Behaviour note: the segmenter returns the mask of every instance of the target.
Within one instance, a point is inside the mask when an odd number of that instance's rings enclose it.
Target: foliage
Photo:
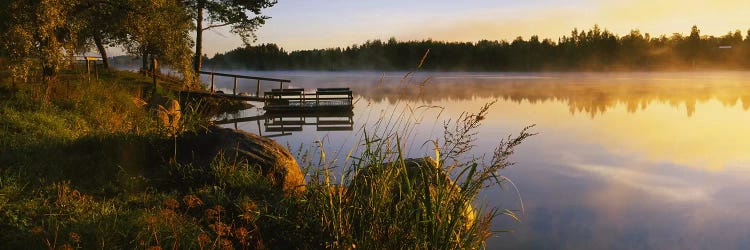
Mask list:
[[[182,1],[174,0],[35,0],[31,1],[11,0],[3,0],[2,7],[3,19],[0,24],[4,31],[0,38],[0,51],[10,59],[9,67],[13,76],[23,81],[28,80],[31,75],[40,73],[47,77],[54,77],[61,68],[72,63],[74,52],[84,52],[90,50],[90,43],[94,43],[102,56],[106,58],[105,46],[122,45],[129,53],[144,57],[144,68],[148,56],[157,59],[159,64],[171,66],[175,70],[181,73],[188,85],[194,80],[194,72],[190,69],[192,41],[188,33],[193,29],[191,14]]]
[[[23,81],[27,81],[33,72],[39,70],[45,76],[54,76],[64,64],[70,60],[69,54],[74,50],[74,44],[80,25],[76,20],[71,20],[67,18],[72,12],[76,0],[34,0],[30,1],[12,0],[7,0],[2,3],[4,14],[2,24],[4,33],[0,35],[1,45],[11,60],[9,67],[13,76]]]
[[[125,28],[126,22],[126,14],[134,11],[126,0],[101,0],[97,1],[83,1],[76,7],[76,11],[73,13],[75,18],[80,20],[84,24],[80,32],[77,43],[77,52],[84,53],[92,50],[92,43],[98,51],[102,58],[105,67],[106,69],[109,65],[105,46],[115,45],[119,45],[118,41],[123,41],[127,35]]]
[[[190,0],[185,2],[185,5],[195,17],[196,35],[196,45],[194,59],[194,67],[195,71],[200,71],[203,58],[202,50],[203,32],[210,29],[226,26],[231,27],[231,32],[239,35],[245,44],[249,45],[256,38],[254,33],[269,17],[262,15],[260,10],[273,6],[277,0],[235,0],[231,1],[223,0]],[[204,26],[204,22],[207,22],[207,26]]]
[[[718,37],[701,35],[697,27],[692,28],[689,37],[676,33],[672,37],[662,36],[656,37],[633,30],[627,35],[619,36],[605,29],[595,26],[588,30],[574,29],[569,36],[564,36],[555,41],[532,36],[528,39],[519,37],[511,41],[484,40],[476,42],[445,42],[429,40],[415,41],[397,41],[394,37],[386,41],[375,40],[343,48],[316,49],[289,52],[272,43],[235,49],[215,56],[205,63],[213,67],[258,70],[410,70],[415,67],[411,62],[417,61],[429,49],[431,58],[422,67],[428,70],[517,71],[562,70],[643,70],[712,68],[733,69],[750,67],[750,36],[743,37],[739,30]]]
[[[173,0],[148,1],[142,0],[129,0],[129,6],[134,10],[127,13],[125,29],[128,35],[121,42],[129,53],[147,58],[149,56],[158,60],[159,64],[171,65],[176,70],[180,72],[186,81],[190,81],[194,79],[191,67],[191,50],[192,42],[189,36],[189,31],[193,28],[189,13],[181,6],[179,1]]]
[[[271,7],[276,4],[276,0],[245,0],[237,1],[215,0],[193,0],[188,3],[195,11],[202,11],[197,7],[202,6],[205,10],[207,14],[204,20],[197,20],[202,22],[207,20],[208,26],[203,27],[203,31],[217,27],[226,26],[231,26],[231,31],[239,35],[247,45],[256,38],[254,33],[269,17],[260,14],[262,9]]]

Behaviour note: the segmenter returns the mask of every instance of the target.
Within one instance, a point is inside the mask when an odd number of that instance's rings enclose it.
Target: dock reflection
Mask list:
[[[347,111],[309,112],[274,112],[270,111],[260,115],[215,121],[216,125],[228,125],[233,124],[236,130],[238,128],[238,124],[255,122],[258,128],[259,135],[266,137],[276,137],[290,135],[294,132],[301,132],[307,127],[311,129],[314,127],[315,131],[352,131],[354,127],[353,111],[349,110]]]

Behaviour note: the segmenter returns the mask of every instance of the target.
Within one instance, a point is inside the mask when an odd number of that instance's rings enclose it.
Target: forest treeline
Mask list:
[[[675,70],[704,69],[750,69],[750,29],[745,37],[739,29],[720,37],[701,35],[698,27],[693,25],[688,36],[677,33],[653,37],[649,34],[634,30],[622,37],[596,25],[587,30],[573,29],[570,35],[563,36],[556,41],[533,36],[528,39],[517,37],[514,41],[496,40],[483,40],[476,42],[447,42],[430,40],[414,41],[397,41],[394,37],[387,41],[375,40],[342,48],[315,49],[288,52],[276,44],[264,44],[239,48],[216,55],[205,63],[205,67],[257,70],[413,70],[429,49],[429,55],[421,68],[429,70],[504,71],[577,70],[646,70],[669,69]]]

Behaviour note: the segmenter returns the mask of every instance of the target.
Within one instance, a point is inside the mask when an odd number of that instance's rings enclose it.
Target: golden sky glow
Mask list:
[[[402,40],[418,40],[430,38],[437,40],[458,41],[475,41],[483,39],[498,40],[502,39],[511,40],[517,36],[528,37],[535,34],[555,40],[561,36],[569,34],[573,27],[588,28],[597,24],[618,34],[625,34],[633,28],[656,35],[678,33],[688,33],[692,25],[698,25],[704,34],[719,35],[738,29],[745,33],[750,26],[748,20],[749,0],[688,1],[669,0],[659,1],[640,0],[628,1],[604,1],[582,0],[558,1],[497,1],[481,0],[468,2],[440,0],[428,1],[314,1],[290,0],[281,2],[263,13],[273,18],[258,32],[258,43],[276,43],[290,50],[345,46],[373,39],[385,40],[392,36]],[[225,30],[208,31],[206,51],[210,55],[241,46],[240,40]]]

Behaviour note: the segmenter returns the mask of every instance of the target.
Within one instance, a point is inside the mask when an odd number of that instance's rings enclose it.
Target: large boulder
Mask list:
[[[275,186],[288,195],[302,192],[305,188],[305,179],[295,159],[287,149],[274,141],[270,139],[242,131],[212,126],[202,133],[185,135],[178,138],[177,145],[178,156],[177,161],[181,163],[189,163],[208,166],[218,154],[230,155],[232,160],[245,161],[249,164],[259,166],[264,174],[271,182]]]

